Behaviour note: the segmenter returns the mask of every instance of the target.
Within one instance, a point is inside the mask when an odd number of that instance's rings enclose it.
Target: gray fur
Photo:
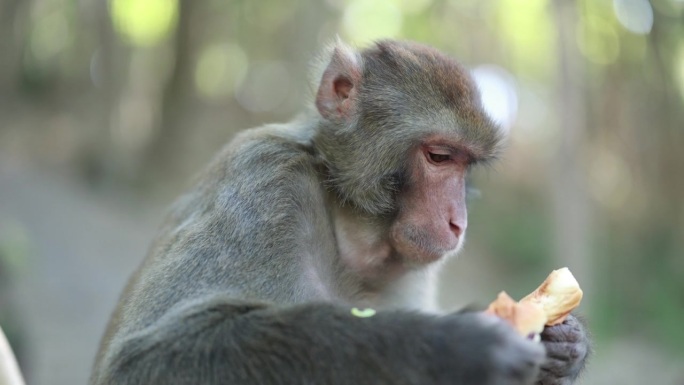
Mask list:
[[[372,266],[372,271],[360,271],[342,258],[342,249],[358,246],[339,239],[341,222],[365,243],[384,239],[397,211],[397,197],[406,182],[406,153],[432,132],[452,136],[482,160],[496,155],[502,135],[482,110],[477,91],[469,76],[457,63],[433,49],[410,43],[383,41],[360,53],[338,43],[328,53],[350,55],[343,62],[351,72],[361,69],[362,78],[355,79],[354,114],[344,121],[324,118],[313,110],[287,125],[270,125],[242,132],[213,160],[194,188],[175,203],[144,263],[130,280],[105,335],[91,379],[91,385],[174,384],[481,384],[521,385],[533,383],[543,359],[543,347],[517,336],[511,327],[479,314],[459,313],[442,316],[428,313],[434,310],[435,273],[440,263],[425,266],[405,264],[398,255]],[[351,306],[373,307],[379,312],[369,319],[352,316]],[[423,244],[430,240],[416,231],[415,237]]]

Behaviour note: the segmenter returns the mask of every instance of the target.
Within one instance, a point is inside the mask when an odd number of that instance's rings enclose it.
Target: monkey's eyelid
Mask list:
[[[447,161],[451,159],[451,157],[449,154],[445,154],[434,152],[428,151],[428,155],[431,161],[435,163],[441,163]]]

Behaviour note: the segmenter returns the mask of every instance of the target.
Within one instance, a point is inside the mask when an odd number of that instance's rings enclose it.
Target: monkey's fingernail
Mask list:
[[[355,307],[351,309],[351,314],[357,317],[364,318],[371,317],[375,315],[376,314],[375,310],[371,308],[359,309]]]

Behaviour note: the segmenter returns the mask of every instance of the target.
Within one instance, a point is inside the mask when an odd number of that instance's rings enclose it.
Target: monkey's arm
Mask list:
[[[360,318],[352,315],[349,308],[328,304],[311,304],[280,307],[233,300],[221,294],[172,310],[151,326],[113,343],[94,384],[292,384],[295,378],[297,384],[447,384],[459,379],[458,384],[494,384],[498,373],[529,375],[529,366],[544,355],[540,346],[520,344],[516,335],[504,325],[482,323],[482,315],[464,313],[438,317],[409,312],[379,312],[372,317]],[[524,368],[516,368],[518,361],[508,359],[512,354],[531,358]]]

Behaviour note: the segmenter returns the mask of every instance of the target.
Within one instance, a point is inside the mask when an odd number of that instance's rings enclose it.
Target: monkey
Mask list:
[[[326,49],[312,75],[316,87],[305,111],[290,123],[266,125],[240,133],[219,152],[189,191],[175,202],[145,260],[129,281],[102,340],[91,378],[91,385],[170,384],[350,384],[571,385],[584,365],[590,347],[585,326],[572,315],[563,325],[545,328],[541,344],[520,336],[509,325],[495,317],[472,311],[441,312],[435,303],[436,276],[445,260],[457,254],[463,245],[467,225],[466,176],[475,164],[490,161],[499,155],[505,137],[499,126],[484,111],[477,86],[463,65],[435,48],[411,41],[381,40],[360,51],[338,40]]]

